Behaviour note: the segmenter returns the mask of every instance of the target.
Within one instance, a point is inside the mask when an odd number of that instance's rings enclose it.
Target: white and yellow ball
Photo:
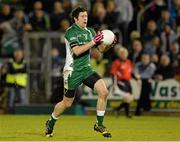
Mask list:
[[[102,43],[106,45],[111,45],[113,42],[115,38],[115,34],[110,30],[106,29],[107,30],[102,30],[103,38]]]

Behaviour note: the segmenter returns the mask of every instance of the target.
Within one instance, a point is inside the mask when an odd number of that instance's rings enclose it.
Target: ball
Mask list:
[[[105,29],[107,30],[102,30],[103,38],[102,43],[106,45],[111,45],[113,43],[115,36],[115,34],[110,30]]]

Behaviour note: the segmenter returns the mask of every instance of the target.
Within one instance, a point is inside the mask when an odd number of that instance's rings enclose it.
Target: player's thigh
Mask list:
[[[90,75],[88,76],[82,81],[83,83],[84,84],[93,90],[96,82],[102,78],[95,72],[90,70],[91,71],[89,71],[86,73]]]
[[[73,72],[72,75],[67,78],[67,80],[64,80],[64,88],[67,90],[77,90],[75,89],[79,87],[78,86],[82,83],[82,78],[83,80],[82,74],[79,72]]]
[[[89,69],[88,72],[88,74],[90,74],[84,81],[83,79],[83,83],[87,86],[94,90],[99,94],[97,95],[106,95],[104,96],[108,95],[108,91],[104,81],[105,80],[101,79],[101,77],[94,71]]]

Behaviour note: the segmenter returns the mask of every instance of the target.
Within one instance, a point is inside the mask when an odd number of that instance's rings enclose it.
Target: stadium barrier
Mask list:
[[[65,52],[64,35],[63,33],[55,32],[31,32],[29,33],[25,33],[23,37],[23,44],[25,52],[25,57],[27,62],[27,66],[28,80],[26,93],[31,103],[48,103],[50,98],[52,94],[52,76],[53,72],[52,67],[52,62],[51,49],[55,47],[59,49],[60,53],[59,53],[62,58],[65,58]]]
[[[152,90],[151,97],[150,95],[152,102],[152,107],[155,108],[164,108],[175,109],[179,109],[180,111],[180,83],[174,79],[167,79],[169,80],[159,81],[151,80]],[[113,94],[111,90],[112,90],[112,79],[110,78],[104,78],[105,81],[110,93],[108,97],[109,102],[108,105],[109,107],[114,106],[115,103],[113,102],[119,102],[119,100],[122,100],[121,96],[120,96],[117,94]],[[83,95],[82,98],[84,100],[94,102],[92,101],[97,100],[97,94],[94,92],[89,88],[85,86],[82,86]],[[131,81],[132,89],[135,100],[136,100],[139,98],[141,89],[141,85],[136,80],[132,79]],[[135,106],[136,104],[132,105]],[[94,104],[96,103],[91,103]],[[93,105],[92,106],[93,108]]]
[[[54,105],[50,104],[33,104],[29,106],[25,106],[17,105],[15,108],[15,114],[35,114],[39,115],[46,114],[51,114],[54,108]],[[84,109],[81,105],[77,104],[75,105],[74,105],[70,108],[66,110],[65,109],[65,113],[64,111],[63,114],[68,115],[85,115],[86,113],[85,107]]]

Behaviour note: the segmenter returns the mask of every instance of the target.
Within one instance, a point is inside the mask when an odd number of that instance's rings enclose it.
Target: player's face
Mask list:
[[[87,12],[80,12],[78,18],[75,18],[75,23],[79,25],[80,27],[85,28],[87,26],[88,16]]]

